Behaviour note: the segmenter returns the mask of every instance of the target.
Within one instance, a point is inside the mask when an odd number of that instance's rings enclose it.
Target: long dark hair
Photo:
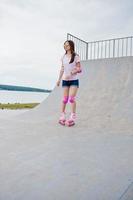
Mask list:
[[[75,51],[75,45],[73,41],[71,40],[67,40],[63,43],[65,44],[67,41],[69,43],[72,56],[71,55],[71,59],[69,63],[69,64],[73,62],[76,55],[78,55]],[[67,50],[66,53],[64,54],[67,54]]]

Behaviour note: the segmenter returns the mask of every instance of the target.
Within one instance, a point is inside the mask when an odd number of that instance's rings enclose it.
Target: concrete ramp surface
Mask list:
[[[0,200],[32,200],[36,199],[43,200],[116,200],[122,199],[133,200],[133,192],[132,188],[133,178],[133,95],[133,57],[114,58],[86,61],[82,61],[83,72],[80,78],[80,87],[78,91],[76,99],[77,105],[77,119],[75,127],[63,127],[58,124],[58,120],[60,115],[62,97],[63,95],[62,87],[55,87],[46,99],[34,109],[25,112],[8,119],[4,119],[0,118],[0,135],[1,139],[0,146]],[[67,113],[69,116],[70,110],[70,104],[67,104]]]

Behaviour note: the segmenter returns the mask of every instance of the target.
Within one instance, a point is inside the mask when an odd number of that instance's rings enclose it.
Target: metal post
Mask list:
[[[130,56],[132,56],[132,38],[131,36],[131,41],[130,52]]]
[[[123,48],[124,44],[123,43],[124,43],[124,39],[122,39],[122,55],[123,57]]]
[[[128,38],[126,38],[126,57],[128,53]]]
[[[67,41],[69,38],[69,33],[67,33]]]
[[[88,43],[86,43],[86,60],[88,60]]]
[[[98,45],[97,54],[97,58],[99,58],[99,43],[98,41]]]
[[[95,54],[96,42],[94,42],[94,60],[95,58]]]
[[[119,39],[118,41],[118,46],[117,53],[117,57],[119,57]]]
[[[105,40],[105,59],[106,57],[106,45],[107,45]]]
[[[113,39],[113,57],[115,57],[115,39]]]
[[[92,59],[92,44],[91,42],[90,53],[90,59]]]
[[[109,41],[109,59],[110,57],[110,39]]]
[[[101,42],[101,57],[102,59],[103,51],[103,42]]]

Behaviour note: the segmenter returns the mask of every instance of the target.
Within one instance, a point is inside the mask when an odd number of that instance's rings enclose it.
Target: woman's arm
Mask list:
[[[62,64],[59,76],[59,80],[61,80],[64,72],[64,66]]]
[[[60,71],[58,81],[61,81],[64,71],[64,66],[62,64]]]
[[[58,80],[56,84],[58,87],[60,84],[60,82],[62,78],[64,71],[64,66],[61,66],[60,72]]]
[[[71,71],[71,75],[74,75],[81,72],[81,66],[79,61],[78,64],[77,62],[75,68]]]

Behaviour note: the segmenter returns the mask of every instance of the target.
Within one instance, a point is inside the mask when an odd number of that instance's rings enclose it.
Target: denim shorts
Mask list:
[[[69,87],[72,86],[77,86],[79,89],[79,79],[75,79],[77,80],[62,80],[62,87],[67,87],[65,86]]]

